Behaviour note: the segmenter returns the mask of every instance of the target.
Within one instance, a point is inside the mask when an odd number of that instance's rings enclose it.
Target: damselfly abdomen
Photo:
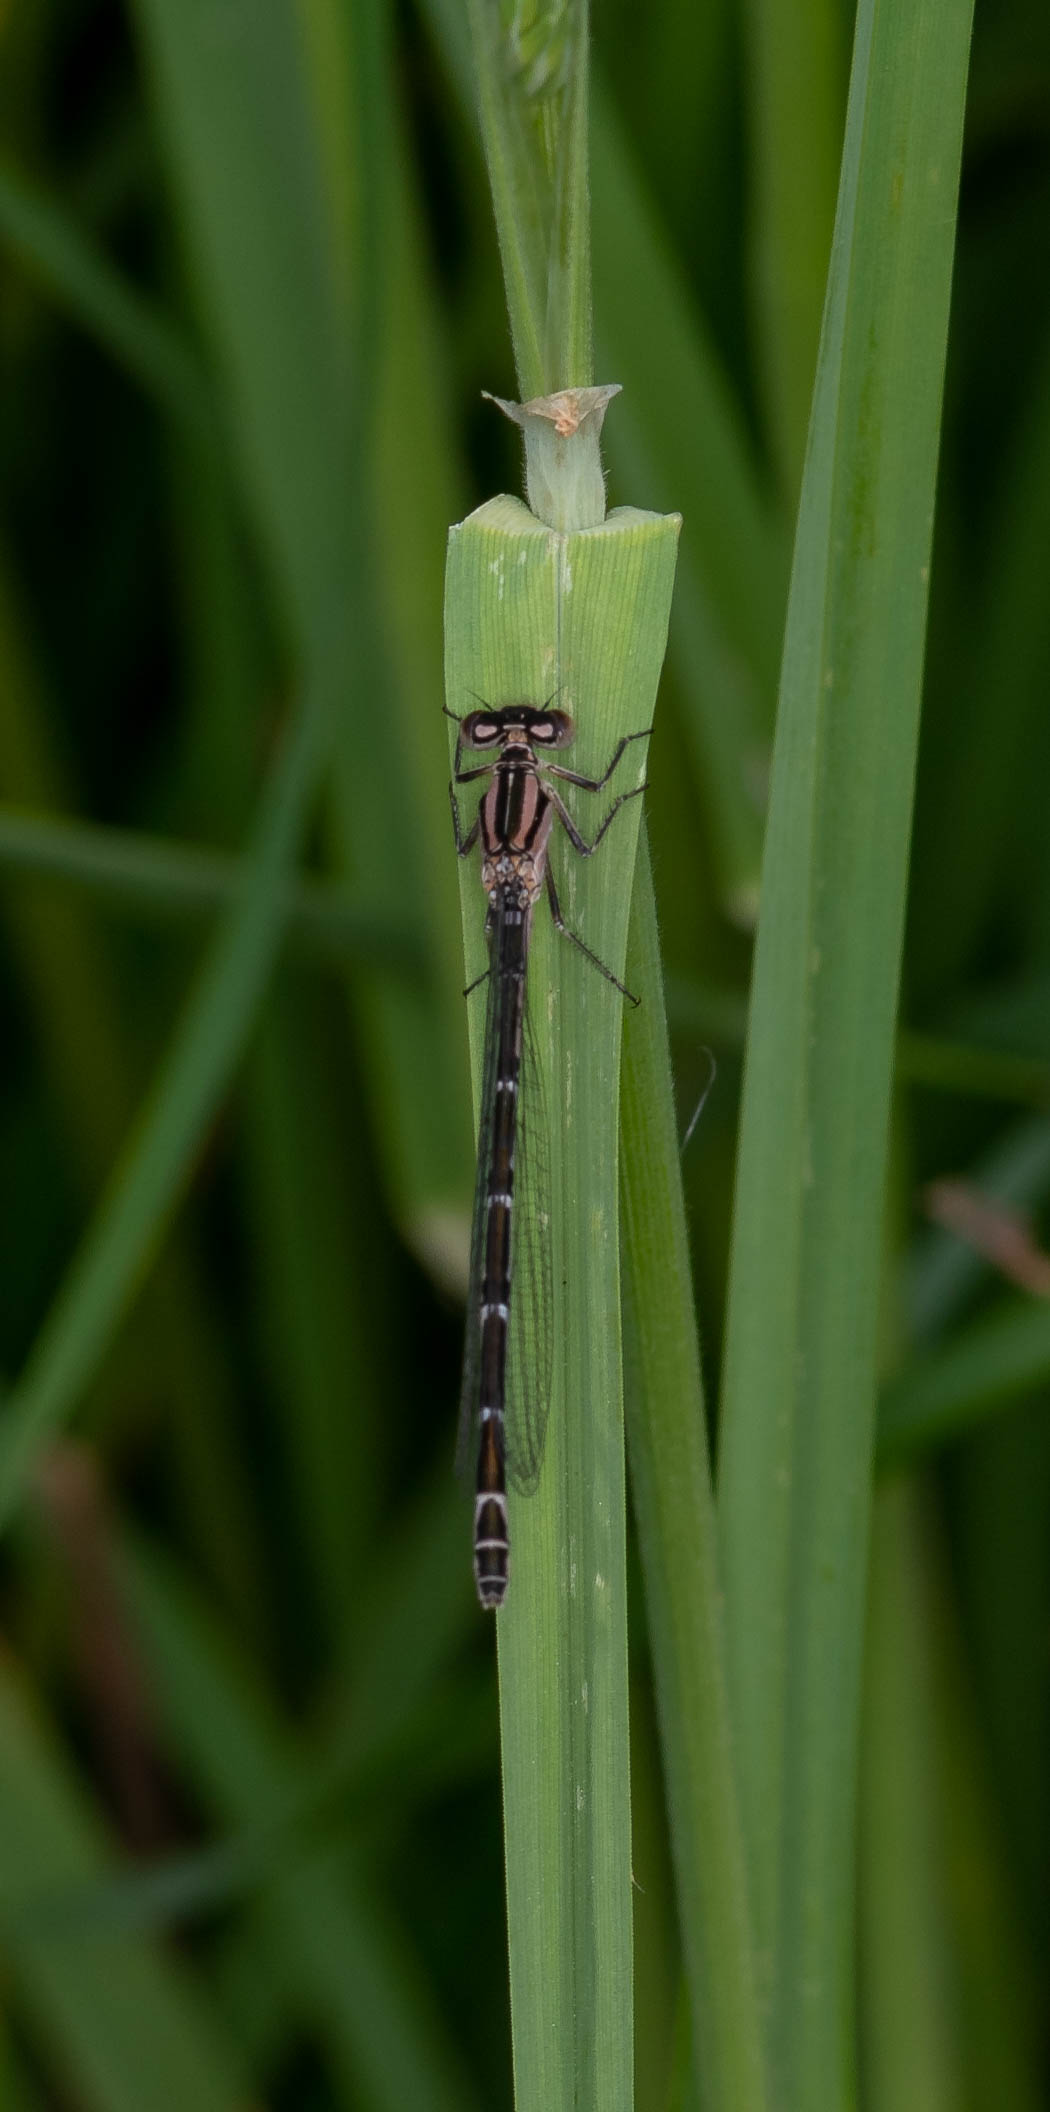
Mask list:
[[[480,839],[489,954],[488,993],[461,1410],[461,1443],[477,1443],[473,1569],[482,1606],[499,1607],[506,1594],[509,1570],[508,1486],[530,1494],[538,1482],[547,1418],[551,1346],[549,1218],[542,1205],[547,1147],[538,1068],[532,1057],[525,992],[534,905],[545,890],[554,924],[624,996],[630,993],[563,921],[548,857],[549,838],[556,818],[577,855],[591,856],[622,804],[645,788],[637,785],[615,799],[591,843],[580,834],[553,780],[558,779],[592,793],[605,788],[630,742],[647,737],[650,728],[622,737],[602,777],[587,777],[545,757],[570,745],[576,729],[565,711],[521,703],[471,712],[459,721],[451,799],[457,851],[465,857]],[[487,779],[474,824],[462,834],[455,786]],[[531,1168],[521,1221],[516,1206],[526,1145]],[[463,771],[463,749],[491,752],[492,760]]]

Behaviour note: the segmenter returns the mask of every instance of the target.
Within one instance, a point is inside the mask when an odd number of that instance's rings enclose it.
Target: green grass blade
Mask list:
[[[304,9],[233,15],[216,0],[138,0],[137,9],[211,338],[230,392],[245,490],[294,643],[309,655],[334,606],[346,608],[344,687],[353,707],[342,714],[333,775],[333,838],[342,863],[393,916],[412,914],[437,969],[432,990],[397,988],[386,978],[354,995],[393,1211],[418,1249],[453,1274],[469,1149],[453,962],[454,888],[443,841],[444,816],[433,792],[443,770],[443,728],[420,710],[420,640],[425,641],[430,689],[437,659],[440,547],[454,499],[431,341],[435,328],[404,171],[408,158],[393,92],[385,5],[348,10],[332,0]],[[389,788],[399,786],[399,829],[388,826]],[[432,1052],[427,1073],[416,1060],[421,1043]]]
[[[331,1046],[337,996],[302,970],[279,972],[248,1069],[246,1145],[254,1238],[278,1446],[287,1483],[289,1517],[311,1581],[312,1626],[335,1662],[344,1662],[359,1616],[361,1574],[376,1526],[377,1480],[388,1407],[386,1346],[396,1330],[399,1298],[389,1280],[393,1242],[383,1240],[381,1197],[372,1183],[358,1121],[347,1113],[356,1096],[348,1086],[343,1052]]]
[[[625,2112],[632,2099],[630,1840],[624,1486],[620,1369],[617,1158],[619,1053],[624,1001],[539,915],[529,980],[551,1125],[556,1367],[541,1489],[528,1504],[512,1499],[513,1575],[507,1606],[498,1616],[514,2062],[517,2112]],[[446,599],[446,687],[450,709],[461,712],[472,690],[492,700],[557,693],[578,724],[574,766],[600,772],[621,734],[650,724],[665,642],[678,521],[622,509],[595,531],[556,537],[513,499],[492,501],[451,533]],[[589,865],[552,845],[564,917],[615,973],[622,973],[639,813],[632,800]],[[484,966],[482,894],[473,866],[462,875],[468,980]],[[639,782],[643,765],[627,755],[616,777],[621,790]],[[476,1007],[471,1019],[475,1080],[479,1079],[481,1020]],[[586,832],[591,817],[575,802]]]
[[[527,18],[505,0],[468,0],[480,116],[496,221],[521,400],[591,383],[590,251],[587,156],[588,0],[568,0],[565,6],[542,5]]]
[[[787,506],[792,509],[801,477],[834,217],[844,109],[845,65],[842,10],[831,0],[749,0],[745,11],[750,64],[745,75],[750,104],[750,273],[757,328],[755,334],[768,430]]]
[[[797,2112],[819,2112],[850,2097],[853,2058],[849,1998],[854,1783],[889,1097],[970,16],[961,0],[866,0],[859,12],[839,204],[789,607],[747,1057],[732,1250],[719,1488],[730,1685],[760,1966],[769,2005],[774,2087]]]
[[[682,549],[668,652],[683,702],[684,731],[695,759],[721,891],[731,916],[754,920],[762,831],[762,788],[766,778],[787,571],[787,543],[760,482],[740,408],[704,321],[694,306],[607,93],[597,83],[593,99],[593,202],[597,335],[602,369],[622,383],[625,391],[605,427],[611,469],[620,486],[656,505],[680,506],[689,528]]]
[[[923,1521],[914,1486],[896,1480],[879,1492],[873,1515],[871,1583],[865,1673],[865,1731],[860,1803],[860,1986],[866,2105],[874,2112],[963,2112],[968,2103],[959,2048],[949,1909],[945,1885],[942,1786],[937,1763],[938,1735],[934,1650],[930,1627],[930,1585],[922,1542]]]
[[[652,1682],[631,1679],[631,1767],[632,1867],[635,1879],[633,1909],[635,2086],[638,2105],[666,2107],[671,2077],[674,2026],[681,2003],[681,1967],[665,1791]],[[630,1415],[630,1339],[625,1309],[624,1336],[626,1407]]]
[[[708,819],[723,894],[733,916],[754,919],[762,805],[788,557],[747,444],[743,416],[709,335],[689,300],[657,217],[641,183],[608,94],[598,82],[592,95],[592,196],[594,267],[598,293],[596,330],[601,366],[625,387],[603,431],[603,442],[618,488],[669,508],[681,506],[690,530],[681,554],[669,652],[688,711],[687,730],[705,791]],[[469,72],[459,9],[448,0],[423,0],[423,10],[461,104],[466,108]],[[682,433],[688,429],[691,445],[683,452]]]
[[[66,880],[127,913],[167,919],[213,914],[242,898],[252,885],[251,868],[236,855],[105,825],[34,813],[0,801],[0,869]],[[283,903],[289,936],[331,958],[361,958],[396,975],[423,975],[423,964],[407,924],[397,924],[380,909],[358,903],[339,885],[306,877],[288,880]]]
[[[114,1867],[100,1822],[75,1784],[44,1725],[36,1718],[11,1661],[5,1658],[0,1674],[0,1951],[3,1955],[8,2001],[60,2090],[69,2076],[75,2077],[76,2100],[88,2112],[183,2112],[190,2104],[204,2112],[238,2112],[249,2100],[247,2081],[216,2017],[210,2015],[186,1969],[143,1940],[64,1923],[51,1905],[69,1888],[99,1879]]]
[[[370,447],[369,520],[355,642],[367,715],[345,719],[333,800],[334,833],[342,863],[371,901],[414,925],[417,949],[428,965],[427,985],[414,989],[358,978],[354,1019],[369,1062],[372,1104],[385,1156],[394,1212],[415,1247],[444,1280],[462,1283],[471,1158],[469,1091],[462,1061],[463,1031],[456,879],[449,862],[445,726],[434,706],[442,652],[441,617],[445,540],[462,498],[451,442],[456,418],[443,386],[443,319],[433,295],[420,233],[420,203],[406,179],[413,163],[391,83],[388,134],[390,210],[384,233],[384,267]],[[390,795],[397,786],[398,827],[390,826]],[[429,1050],[426,1067],[417,1060],[421,1043]]]
[[[342,579],[353,478],[352,427],[362,407],[354,354],[359,288],[349,273],[360,273],[363,233],[349,165],[357,138],[348,117],[340,162],[329,157],[301,16],[281,8],[250,18],[225,13],[210,0],[138,0],[134,9],[157,98],[167,154],[207,320],[231,400],[242,469],[262,540],[294,635],[310,641],[325,622]],[[342,66],[329,77],[348,86],[352,71]]]
[[[698,2090],[706,2112],[755,2112],[766,2104],[757,1980],[750,1931],[742,1832],[732,1761],[716,1551],[716,1533],[689,1258],[649,859],[643,832],[632,909],[627,973],[643,1004],[624,1043],[621,1184],[626,1304],[627,1396],[631,1480],[645,1579],[649,1634],[656,1675],[662,1747]]]
[[[44,1445],[72,1411],[139,1285],[187,1179],[207,1128],[240,1056],[283,933],[283,907],[289,870],[296,859],[327,756],[339,696],[330,665],[322,670],[294,721],[262,802],[253,857],[255,885],[231,910],[211,944],[149,1097],[5,1408],[0,1436],[0,1522],[8,1522]]]

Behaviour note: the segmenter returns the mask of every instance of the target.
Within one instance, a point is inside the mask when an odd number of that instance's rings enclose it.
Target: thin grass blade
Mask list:
[[[211,915],[230,906],[251,888],[251,868],[236,855],[110,826],[37,813],[0,801],[0,869],[60,880],[103,901],[128,918],[163,922]],[[422,980],[423,962],[408,926],[361,902],[334,882],[290,877],[284,906],[290,937],[333,962],[358,956],[393,976]]]
[[[731,1696],[762,1988],[769,2007],[774,2090],[798,2112],[823,2112],[852,2098],[850,1983],[854,1810],[864,1586],[876,1377],[877,1315],[893,1045],[970,19],[967,0],[863,0],[858,16],[840,195],[789,605],[744,1090],[725,1361],[719,1500]]]
[[[498,1622],[514,2062],[517,2112],[627,2112],[633,2088],[624,1468],[620,1369],[617,1156],[619,1059],[624,1000],[537,915],[530,968],[531,1005],[551,1122],[555,1372],[545,1458],[538,1494],[511,1502],[512,1582]],[[650,725],[665,641],[678,525],[677,520],[619,510],[600,529],[555,536],[514,500],[491,501],[451,533],[446,599],[446,690],[450,710],[461,712],[472,691],[493,703],[557,695],[578,726],[572,766],[599,775],[621,735]],[[590,862],[552,842],[563,916],[614,974],[622,975],[639,803],[631,799]],[[468,980],[484,968],[483,896],[473,868],[462,877]],[[618,768],[616,790],[637,785],[642,765],[634,748]],[[593,821],[580,793],[573,810],[588,838],[607,808],[598,800]],[[472,1023],[475,1082],[481,1076],[480,1019]]]
[[[842,11],[833,0],[749,0],[744,13],[750,62],[746,74],[750,121],[750,278],[757,327],[755,333],[767,426],[787,508],[793,508],[803,465],[834,216],[843,120],[846,70]]]
[[[587,154],[588,0],[568,0],[568,5],[542,5],[528,16],[504,0],[468,0],[480,117],[495,213],[519,387],[523,402],[562,388],[585,386],[591,382],[591,316]]]
[[[860,1804],[860,1980],[867,2104],[873,2112],[963,2112],[968,2103],[958,2039],[957,1992],[944,1862],[943,1789],[937,1765],[938,1738],[928,1566],[923,1545],[923,1517],[916,1487],[896,1478],[879,1492],[873,1518],[871,1592],[866,1650],[865,1731]]]
[[[724,902],[731,916],[750,925],[756,911],[764,802],[788,565],[787,537],[765,490],[746,433],[742,410],[702,315],[697,311],[609,97],[598,81],[593,96],[594,264],[597,299],[597,338],[602,368],[623,384],[624,394],[607,426],[608,460],[620,487],[656,506],[679,506],[687,523],[668,649],[683,705],[683,724],[704,799],[709,839]]]
[[[295,651],[309,663],[336,607],[344,612],[344,694],[332,787],[332,833],[340,863],[394,917],[414,918],[420,951],[436,963],[432,990],[413,990],[381,978],[355,986],[356,1017],[394,1212],[419,1251],[450,1281],[462,1272],[458,1221],[469,1154],[468,1112],[456,1050],[454,894],[433,787],[442,765],[442,732],[422,711],[437,660],[440,548],[454,496],[431,342],[435,329],[404,170],[408,159],[394,91],[386,7],[347,9],[330,0],[304,10],[241,14],[211,0],[137,0],[136,9],[210,337],[231,398],[244,491]],[[415,1057],[421,1043],[432,1051],[426,1076]],[[398,787],[396,827],[389,821],[392,786]]]
[[[708,2112],[757,2112],[768,2104],[740,1813],[733,1767],[717,1564],[716,1529],[687,1237],[648,852],[643,832],[632,909],[627,973],[643,1004],[624,1043],[621,1184],[624,1255],[628,1434],[632,1492],[643,1564],[686,1978],[692,2022],[691,2047],[699,2100]]]
[[[253,858],[254,886],[231,910],[210,946],[148,1100],[6,1405],[0,1430],[0,1523],[8,1523],[47,1441],[72,1412],[131,1301],[181,1194],[209,1123],[241,1053],[282,936],[288,875],[296,858],[333,737],[337,691],[330,668],[298,712],[262,803]]]

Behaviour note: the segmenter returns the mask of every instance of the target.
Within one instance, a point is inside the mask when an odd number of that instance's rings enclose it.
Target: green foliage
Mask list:
[[[775,2098],[806,2112],[846,2098],[855,2061],[850,1997],[855,1775],[894,1018],[902,936],[951,274],[951,200],[959,167],[970,27],[965,7],[868,5],[859,11],[839,196],[789,597],[744,1076],[720,1426],[719,1504],[730,1698]]]
[[[566,1111],[551,1180],[555,1352],[550,1431],[539,1493],[514,1511],[511,1592],[498,1624],[507,1886],[516,2103],[523,2112],[573,2105],[626,2109],[632,2101],[632,2002],[625,1510],[620,1342],[608,1316],[619,1311],[617,1075],[621,1034],[636,1030],[619,993],[551,930],[537,937],[533,972],[548,997],[535,1008],[534,1030],[548,1107]],[[555,538],[520,502],[492,501],[453,531],[446,595],[446,683],[451,699],[539,696],[555,685],[578,730],[570,766],[600,776],[621,732],[651,724],[664,653],[679,521],[619,508],[598,528]],[[559,894],[567,923],[622,978],[640,805],[634,798],[617,817],[593,863],[559,857]],[[484,968],[482,901],[474,862],[461,883],[470,980]],[[632,746],[618,767],[606,800],[643,782],[644,756]],[[474,1074],[480,1082],[482,1007],[474,1007]],[[592,838],[604,809],[598,802],[593,823],[580,811],[583,834]]]
[[[458,876],[477,949],[481,890],[451,852],[440,688],[447,526],[518,480],[517,448],[481,391],[516,393],[593,379],[624,384],[605,421],[610,504],[683,513],[679,576],[645,800],[678,1100],[672,1101],[647,850],[639,856],[627,967],[639,1015],[538,930],[558,1164],[564,1361],[542,1494],[515,1509],[518,1561],[500,1642],[518,2102],[630,2104],[629,1917],[634,1899],[639,2105],[786,2112],[1027,2112],[1045,2099],[1038,1992],[1050,1962],[1050,1447],[1046,1437],[1050,1014],[1046,541],[1050,448],[1050,157],[1032,86],[1050,67],[1046,9],[1012,0],[977,20],[942,420],[940,399],[968,21],[962,0],[862,0],[840,185],[851,20],[825,0],[595,10],[588,89],[585,9],[341,0],[242,8],[206,0],[43,0],[0,24],[0,354],[5,412],[0,540],[0,891],[4,1202],[0,1891],[5,2103],[96,2111],[510,2106],[512,2077],[493,1635],[471,1598],[468,1499],[451,1474],[472,1153]],[[596,531],[584,767],[601,762],[656,673],[656,599],[645,666],[625,666],[638,621]],[[607,1634],[564,1605],[543,1556],[569,1515],[606,1539],[616,1606]],[[635,816],[564,904],[615,967],[626,943]],[[493,651],[483,596],[449,633],[452,686],[487,686]],[[618,1161],[633,1522],[624,1549],[615,1201]],[[604,1687],[588,1738],[565,1712],[585,1657]],[[765,817],[769,819],[742,1110],[740,1057]],[[866,1661],[861,1646],[876,1396],[879,1457]],[[586,1825],[562,1800],[563,1741],[580,1766]],[[700,1380],[721,1410],[717,1504]],[[628,1844],[627,1682],[639,1751]],[[929,592],[910,887],[908,822]],[[708,1090],[680,1175],[675,1138]]]

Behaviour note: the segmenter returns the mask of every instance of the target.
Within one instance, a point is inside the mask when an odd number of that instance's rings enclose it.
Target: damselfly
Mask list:
[[[549,838],[556,818],[577,855],[592,856],[622,804],[645,789],[642,784],[616,797],[590,843],[580,834],[553,780],[596,794],[608,784],[629,743],[648,737],[649,727],[621,738],[604,773],[595,779],[545,759],[548,752],[566,749],[575,738],[574,722],[565,711],[520,702],[497,709],[482,708],[459,719],[451,798],[457,852],[466,857],[480,839],[489,955],[487,1009],[461,1409],[461,1444],[477,1440],[473,1569],[482,1606],[497,1608],[505,1598],[509,1570],[507,1484],[527,1495],[537,1486],[546,1427],[550,1370],[551,1279],[548,1217],[539,1205],[547,1147],[538,1068],[533,1056],[525,997],[532,914],[541,893],[546,891],[553,923],[626,998],[631,993],[564,922],[548,857]],[[488,779],[473,825],[462,833],[455,786]],[[532,1168],[522,1221],[515,1227],[516,1177],[527,1144]],[[492,760],[464,771],[463,750],[490,751]]]

